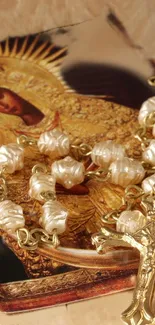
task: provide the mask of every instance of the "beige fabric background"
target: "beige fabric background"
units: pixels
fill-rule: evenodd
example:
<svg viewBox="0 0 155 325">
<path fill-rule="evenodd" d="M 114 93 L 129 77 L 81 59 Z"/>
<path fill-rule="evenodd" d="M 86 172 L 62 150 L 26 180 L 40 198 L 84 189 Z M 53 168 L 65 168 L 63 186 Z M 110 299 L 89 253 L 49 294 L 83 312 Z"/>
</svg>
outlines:
<svg viewBox="0 0 155 325">
<path fill-rule="evenodd" d="M 109 9 L 114 11 L 124 24 L 130 36 L 143 47 L 149 56 L 155 56 L 155 40 L 154 35 L 155 25 L 155 21 L 154 17 L 155 13 L 155 1 L 153 0 L 107 0 L 39 0 L 0 0 L 0 19 L 1 23 L 0 34 L 0 39 L 3 39 L 9 36 L 13 36 L 22 35 L 44 31 L 51 28 L 77 23 L 92 19 L 100 15 L 104 12 L 106 14 Z"/>
<path fill-rule="evenodd" d="M 3 39 L 8 36 L 22 35 L 39 32 L 45 30 L 63 25 L 71 24 L 80 22 L 85 20 L 90 19 L 95 16 L 99 15 L 104 3 L 104 0 L 77 0 L 79 1 L 73 0 L 32 0 L 0 0 L 0 21 L 1 21 L 0 38 Z"/>
<path fill-rule="evenodd" d="M 0 34 L 0 40 L 4 39 L 9 36 L 21 36 L 45 31 L 51 29 L 72 24 L 82 23 L 73 27 L 69 27 L 69 32 L 66 37 L 64 36 L 59 39 L 55 29 L 51 32 L 51 37 L 62 45 L 66 44 L 69 45 L 69 55 L 65 63 L 83 60 L 90 61 L 109 63 L 125 67 L 141 75 L 146 78 L 154 73 L 145 58 L 155 58 L 155 39 L 154 35 L 155 25 L 155 0 L 128 0 L 124 1 L 120 0 L 45 0 L 0 0 L 0 19 L 1 23 Z M 132 49 L 124 38 L 107 23 L 107 16 L 110 11 L 114 12 L 123 24 L 132 42 L 137 46 L 141 46 L 143 50 Z"/>
</svg>

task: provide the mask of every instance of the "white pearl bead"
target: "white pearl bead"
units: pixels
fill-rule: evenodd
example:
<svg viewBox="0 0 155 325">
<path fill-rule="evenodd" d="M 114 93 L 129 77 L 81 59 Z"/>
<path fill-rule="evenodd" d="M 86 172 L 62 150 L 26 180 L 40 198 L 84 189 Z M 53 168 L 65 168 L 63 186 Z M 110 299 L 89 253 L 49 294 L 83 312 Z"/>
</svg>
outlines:
<svg viewBox="0 0 155 325">
<path fill-rule="evenodd" d="M 142 154 L 142 157 L 144 161 L 154 166 L 155 166 L 155 140 L 151 140 L 150 144 L 149 145 L 144 151 Z"/>
<path fill-rule="evenodd" d="M 125 156 L 125 149 L 119 144 L 117 144 L 110 140 L 106 140 L 108 141 L 103 141 L 96 144 L 92 150 L 91 157 L 92 161 L 98 166 L 105 168 L 109 167 L 109 166 L 112 162 L 116 160 L 121 159 Z"/>
<path fill-rule="evenodd" d="M 139 123 L 141 126 L 145 124 L 145 122 L 146 116 L 150 114 L 150 113 L 155 111 L 155 97 L 151 97 L 143 103 L 141 107 L 139 112 L 138 119 Z"/>
<path fill-rule="evenodd" d="M 43 215 L 40 217 L 39 222 L 41 226 L 42 227 L 46 230 L 48 234 L 52 235 L 54 229 L 55 230 L 56 229 L 58 234 L 60 234 L 64 232 L 66 228 L 66 222 L 68 214 L 68 212 L 64 207 L 62 204 L 57 201 L 52 201 L 50 200 L 45 203 L 42 208 L 43 210 Z"/>
<path fill-rule="evenodd" d="M 66 156 L 69 152 L 70 148 L 70 141 L 68 136 L 58 130 L 54 129 L 54 130 L 46 132 L 42 134 L 41 135 L 38 141 L 38 147 L 41 153 L 45 154 L 46 155 L 51 155 L 53 159 L 60 157 Z"/>
<path fill-rule="evenodd" d="M 155 124 L 154 124 L 152 130 L 152 134 L 154 138 L 155 136 Z"/>
<path fill-rule="evenodd" d="M 66 188 L 69 189 L 75 185 L 79 184 L 83 182 L 85 177 L 85 168 L 83 164 L 83 163 L 77 161 L 68 156 L 68 157 L 58 161 L 56 161 L 52 164 L 51 169 L 52 174 L 55 176 L 57 183 L 61 184 L 62 185 Z"/>
<path fill-rule="evenodd" d="M 151 192 L 154 188 L 155 186 L 155 174 L 152 175 L 148 177 L 143 180 L 141 186 L 144 192 L 147 193 Z"/>
<path fill-rule="evenodd" d="M 15 233 L 17 229 L 22 228 L 25 226 L 25 220 L 23 214 L 23 210 L 21 206 L 14 203 L 10 200 L 5 200 L 0 203 L 0 228 L 7 232 L 11 234 L 13 234 Z"/>
<path fill-rule="evenodd" d="M 117 221 L 116 226 L 116 230 L 119 232 L 130 233 L 130 234 L 134 233 L 145 226 L 146 222 L 146 217 L 138 210 L 130 211 L 126 210 L 121 213 L 119 218 Z"/>
<path fill-rule="evenodd" d="M 31 176 L 29 183 L 30 188 L 29 191 L 29 196 L 34 199 L 39 200 L 41 201 L 42 199 L 40 195 L 41 195 L 41 193 L 49 191 L 55 193 L 55 185 L 56 181 L 54 176 L 42 173 L 35 173 L 35 174 Z"/>
<path fill-rule="evenodd" d="M 6 169 L 7 173 L 13 173 L 17 170 L 21 170 L 23 168 L 24 164 L 24 149 L 17 144 L 13 143 L 13 144 L 4 145 L 0 147 L 0 167 L 6 166 Z"/>
<path fill-rule="evenodd" d="M 145 171 L 143 167 L 139 161 L 124 157 L 123 159 L 115 161 L 110 165 L 109 169 L 111 173 L 110 181 L 114 184 L 119 185 L 123 187 L 127 187 L 128 185 L 137 184 L 141 182 L 145 175 Z"/>
</svg>

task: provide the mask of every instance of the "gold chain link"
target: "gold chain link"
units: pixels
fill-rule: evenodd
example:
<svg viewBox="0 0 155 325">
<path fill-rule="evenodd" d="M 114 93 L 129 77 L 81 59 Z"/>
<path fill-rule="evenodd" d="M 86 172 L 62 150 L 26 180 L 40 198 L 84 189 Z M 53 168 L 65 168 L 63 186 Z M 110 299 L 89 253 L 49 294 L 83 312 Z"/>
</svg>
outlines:
<svg viewBox="0 0 155 325">
<path fill-rule="evenodd" d="M 16 231 L 18 244 L 20 248 L 27 250 L 36 250 L 41 243 L 47 243 L 53 247 L 56 248 L 58 247 L 60 243 L 58 238 L 57 231 L 58 230 L 54 229 L 52 235 L 49 235 L 44 229 L 40 228 L 36 228 L 29 231 L 29 230 L 25 228 L 21 228 Z"/>
<path fill-rule="evenodd" d="M 19 135 L 21 136 L 17 137 L 17 143 L 21 146 L 25 147 L 29 146 L 33 146 L 37 144 L 37 140 L 34 139 L 26 136 L 24 135 Z"/>
<path fill-rule="evenodd" d="M 94 179 L 100 182 L 105 182 L 110 179 L 111 175 L 111 171 L 109 170 L 108 172 L 106 168 L 105 170 L 103 169 L 99 169 L 95 171 L 89 171 L 85 173 L 86 178 L 90 179 Z"/>
<path fill-rule="evenodd" d="M 150 76 L 152 77 L 148 78 L 148 83 L 149 85 L 154 87 L 155 85 L 155 76 Z"/>
<path fill-rule="evenodd" d="M 41 163 L 38 163 L 40 164 L 35 164 L 37 165 L 33 166 L 32 170 L 32 174 L 39 173 L 47 173 L 47 168 L 45 164 Z"/>
<path fill-rule="evenodd" d="M 7 195 L 7 191 L 6 180 L 4 176 L 2 175 L 4 174 L 0 174 L 0 201 L 2 201 L 6 199 Z"/>
<path fill-rule="evenodd" d="M 81 145 L 76 145 L 72 144 L 71 146 L 71 150 L 72 148 L 74 152 L 74 149 L 78 154 L 84 157 L 86 157 L 90 155 L 92 151 L 92 147 L 88 144 L 84 143 L 79 144 Z"/>
</svg>

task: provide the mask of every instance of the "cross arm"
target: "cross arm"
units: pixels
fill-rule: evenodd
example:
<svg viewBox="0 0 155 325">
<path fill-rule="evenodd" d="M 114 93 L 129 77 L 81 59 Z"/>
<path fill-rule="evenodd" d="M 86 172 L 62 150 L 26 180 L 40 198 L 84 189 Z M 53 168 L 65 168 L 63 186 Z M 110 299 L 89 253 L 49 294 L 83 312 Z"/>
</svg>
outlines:
<svg viewBox="0 0 155 325">
<path fill-rule="evenodd" d="M 141 251 L 143 250 L 144 246 L 136 240 L 137 239 L 133 236 L 127 233 L 123 234 L 125 233 L 118 232 L 113 229 L 107 227 L 103 227 L 105 228 L 102 228 L 100 233 L 94 234 L 92 238 L 92 242 L 96 247 L 98 252 L 101 252 L 105 246 L 121 246 L 119 245 L 126 246 L 130 246 L 135 248 Z"/>
</svg>

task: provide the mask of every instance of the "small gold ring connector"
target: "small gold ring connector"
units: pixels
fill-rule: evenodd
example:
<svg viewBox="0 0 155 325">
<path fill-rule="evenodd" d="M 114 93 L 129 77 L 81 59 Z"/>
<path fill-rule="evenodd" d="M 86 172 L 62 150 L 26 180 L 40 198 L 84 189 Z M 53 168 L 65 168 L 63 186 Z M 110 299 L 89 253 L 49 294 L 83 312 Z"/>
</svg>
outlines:
<svg viewBox="0 0 155 325">
<path fill-rule="evenodd" d="M 47 173 L 47 169 L 46 165 L 42 164 L 44 163 L 38 163 L 40 164 L 36 164 L 32 169 L 32 174 L 39 173 Z"/>
<path fill-rule="evenodd" d="M 25 147 L 29 146 L 33 146 L 37 144 L 37 141 L 35 139 L 27 137 L 26 135 L 20 135 L 17 139 L 17 143 L 21 146 Z"/>
<path fill-rule="evenodd" d="M 148 78 L 148 84 L 151 86 L 155 86 L 155 76 L 152 76 Z"/>
</svg>

